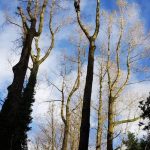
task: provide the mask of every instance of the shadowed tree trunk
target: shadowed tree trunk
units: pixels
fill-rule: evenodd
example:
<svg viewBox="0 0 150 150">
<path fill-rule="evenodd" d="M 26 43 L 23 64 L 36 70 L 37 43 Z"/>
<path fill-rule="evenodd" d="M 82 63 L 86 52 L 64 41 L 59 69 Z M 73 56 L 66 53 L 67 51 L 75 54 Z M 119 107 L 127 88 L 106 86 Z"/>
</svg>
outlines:
<svg viewBox="0 0 150 150">
<path fill-rule="evenodd" d="M 18 128 L 21 128 L 21 130 L 19 133 L 21 141 L 24 142 L 22 145 L 27 141 L 27 132 L 30 130 L 29 125 L 31 123 L 32 119 L 31 114 L 32 110 L 32 106 L 35 100 L 34 99 L 35 92 L 34 89 L 36 85 L 37 76 L 39 68 L 40 65 L 46 60 L 54 46 L 54 34 L 52 28 L 52 19 L 53 15 L 54 1 L 53 1 L 50 12 L 50 18 L 49 25 L 51 36 L 51 42 L 50 46 L 47 51 L 43 58 L 40 58 L 41 53 L 41 49 L 39 47 L 39 38 L 41 37 L 35 38 L 35 46 L 37 54 L 35 55 L 32 54 L 32 52 L 31 52 L 31 56 L 33 64 L 33 67 L 32 67 L 28 82 L 25 89 L 24 90 L 22 96 L 22 100 L 20 104 L 20 112 L 18 113 L 20 118 L 18 120 L 21 122 L 18 122 Z M 19 136 L 17 134 L 17 137 L 19 141 Z"/>
<path fill-rule="evenodd" d="M 100 0 L 97 0 L 96 17 L 96 26 L 94 34 L 91 37 L 89 33 L 89 32 L 86 28 L 82 23 L 80 17 L 80 1 L 79 1 L 77 6 L 76 3 L 77 3 L 75 0 L 75 9 L 77 14 L 77 18 L 79 25 L 89 41 L 89 45 L 88 60 L 87 72 L 86 76 L 86 80 L 84 92 L 83 101 L 82 115 L 81 122 L 80 133 L 79 150 L 88 150 L 89 137 L 90 127 L 90 109 L 91 101 L 92 85 L 93 79 L 94 61 L 94 55 L 96 47 L 95 44 L 96 39 L 99 32 L 99 28 L 100 24 L 99 22 L 100 18 L 100 11 L 99 13 L 100 5 Z"/>
<path fill-rule="evenodd" d="M 2 132 L 0 132 L 0 140 L 1 142 L 0 147 L 6 148 L 7 149 L 5 150 L 10 149 L 10 145 L 12 144 L 13 138 L 15 133 L 14 132 L 15 129 L 17 124 L 17 113 L 21 99 L 21 95 L 23 87 L 23 85 L 26 73 L 28 67 L 28 63 L 30 55 L 32 41 L 34 37 L 34 31 L 31 29 L 34 29 L 35 25 L 35 21 L 34 23 L 32 26 L 33 26 L 30 30 L 26 37 L 25 42 L 24 42 L 21 56 L 20 60 L 13 68 L 14 78 L 12 83 L 8 88 L 8 95 L 2 107 L 0 114 L 0 127 Z M 2 147 L 1 145 L 2 143 Z"/>
<path fill-rule="evenodd" d="M 113 142 L 114 128 L 114 123 L 113 125 L 114 117 L 114 112 L 113 107 L 114 109 L 114 103 L 112 97 L 109 97 L 109 101 L 108 104 L 109 102 L 108 107 L 108 129 L 107 133 L 108 131 L 107 136 L 107 150 L 113 150 Z"/>
<path fill-rule="evenodd" d="M 89 44 L 91 45 L 90 46 L 88 60 L 88 65 L 87 70 L 86 83 L 84 92 L 83 103 L 82 115 L 80 131 L 80 137 L 79 150 L 88 150 L 89 135 L 90 129 L 90 112 L 91 98 L 92 88 L 93 76 L 94 60 L 94 54 L 95 50 L 96 46 L 95 48 L 95 43 L 93 42 Z"/>
<path fill-rule="evenodd" d="M 35 63 L 34 62 L 33 67 L 31 70 L 30 76 L 27 84 L 25 89 L 24 90 L 20 104 L 18 116 L 19 120 L 18 118 L 17 128 L 21 130 L 19 130 L 19 133 L 14 134 L 17 136 L 13 138 L 17 140 L 13 142 L 15 143 L 13 144 L 12 142 L 12 145 L 18 144 L 18 146 L 21 145 L 25 147 L 26 147 L 27 143 L 27 133 L 30 129 L 29 124 L 30 124 L 32 119 L 31 116 L 32 109 L 31 106 L 33 105 L 34 101 L 34 94 L 35 94 L 34 90 L 36 83 L 37 75 L 39 67 L 39 63 Z M 21 141 L 21 143 L 18 143 L 18 141 Z M 15 149 L 15 148 L 16 147 L 12 148 Z M 25 149 L 24 147 L 23 149 Z M 18 130 L 17 131 L 18 133 Z"/>
<path fill-rule="evenodd" d="M 6 99 L 2 107 L 0 114 L 0 131 L 1 129 L 0 136 L 0 148 L 2 148 L 6 150 L 19 150 L 23 149 L 22 143 L 21 139 L 18 138 L 20 129 L 20 127 L 18 127 L 19 111 L 22 98 L 22 93 L 24 81 L 26 73 L 28 66 L 29 59 L 31 51 L 31 47 L 33 39 L 35 36 L 39 36 L 41 34 L 43 25 L 44 14 L 47 3 L 47 0 L 44 0 L 42 8 L 40 15 L 40 19 L 39 28 L 38 32 L 36 32 L 37 12 L 36 13 L 38 5 L 35 6 L 35 12 L 34 17 L 32 16 L 30 8 L 31 6 L 31 2 L 32 1 L 28 0 L 27 9 L 28 13 L 30 17 L 30 27 L 28 27 L 26 17 L 21 7 L 17 7 L 20 15 L 22 19 L 23 30 L 24 34 L 23 46 L 20 59 L 18 63 L 13 67 L 14 78 L 12 83 L 8 88 L 8 94 Z M 26 149 L 28 148 L 23 148 Z"/>
</svg>

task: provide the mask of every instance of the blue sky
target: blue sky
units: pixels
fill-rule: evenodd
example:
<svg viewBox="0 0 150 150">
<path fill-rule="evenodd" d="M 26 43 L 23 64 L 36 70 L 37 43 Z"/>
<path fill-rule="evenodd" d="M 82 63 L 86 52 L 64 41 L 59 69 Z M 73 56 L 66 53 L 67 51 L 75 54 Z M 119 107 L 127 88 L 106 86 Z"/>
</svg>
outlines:
<svg viewBox="0 0 150 150">
<path fill-rule="evenodd" d="M 150 1 L 148 0 L 132 0 L 134 1 L 139 4 L 139 5 L 141 9 L 141 15 L 144 19 L 145 17 L 147 27 L 148 27 L 149 30 L 150 26 Z"/>
<path fill-rule="evenodd" d="M 148 0 L 128 0 L 129 3 L 133 3 L 134 2 L 138 4 L 139 4 L 139 5 L 141 9 L 141 16 L 146 20 L 146 24 L 149 29 L 150 27 L 150 16 L 149 18 L 150 12 L 150 1 Z M 17 6 L 18 0 L 13 0 L 13 2 L 10 0 L 1 0 L 0 3 L 0 10 L 3 11 L 9 10 L 10 12 L 10 10 L 14 11 L 17 9 L 13 6 Z M 109 9 L 107 10 L 112 10 L 116 8 L 116 0 L 101 0 L 101 4 L 102 8 Z M 73 4 L 73 0 L 69 0 L 72 2 Z M 93 1 L 89 2 L 91 3 L 95 2 Z"/>
<path fill-rule="evenodd" d="M 16 39 L 18 37 L 17 30 L 13 27 L 7 26 L 4 30 L 0 30 L 0 39 L 2 44 L 0 46 L 0 51 L 2 51 L 1 55 L 0 56 L 0 64 L 3 64 L 4 64 L 4 68 L 2 65 L 0 67 L 0 71 L 3 76 L 0 75 L 0 85 L 1 94 L 5 88 L 6 92 L 6 89 L 8 84 L 7 80 L 12 76 L 11 66 L 9 65 L 8 64 L 7 59 L 7 55 L 10 51 L 7 52 L 8 48 L 10 50 L 13 46 L 12 41 Z M 58 43 L 56 40 L 56 46 L 55 50 L 49 60 L 42 65 L 39 73 L 45 72 L 46 69 L 49 64 L 52 64 L 49 72 L 48 73 L 53 71 L 54 70 L 59 67 L 59 62 L 57 62 L 58 58 L 60 55 L 60 51 L 68 46 L 67 38 L 66 37 L 71 33 L 68 33 L 68 27 L 67 27 L 56 37 L 60 39 L 59 40 Z M 140 15 L 146 26 L 146 31 L 150 31 L 150 1 L 148 0 L 128 0 L 129 4 L 130 3 L 136 2 L 137 3 L 139 7 Z M 12 1 L 10 0 L 0 0 L 0 13 L 5 11 L 6 10 L 11 13 L 15 13 L 17 4 L 17 0 Z M 116 1 L 114 0 L 101 0 L 102 4 L 102 8 L 110 11 L 116 9 Z M 86 14 L 88 14 L 92 14 L 92 10 L 95 9 L 95 2 L 94 0 L 90 0 L 89 4 L 90 5 L 86 4 L 83 10 L 85 11 L 84 14 L 85 14 L 90 18 L 89 20 L 92 18 L 94 20 L 91 15 L 91 18 Z M 46 86 L 45 85 L 41 85 L 41 91 L 39 91 L 37 96 L 39 99 L 43 99 L 48 97 L 49 95 L 50 97 L 49 90 L 46 90 Z M 35 110 L 34 114 L 38 113 L 40 115 L 45 113 L 48 107 L 44 106 L 40 107 L 38 106 L 41 101 L 40 101 L 34 106 Z M 148 91 L 148 82 L 141 86 L 144 90 L 144 86 Z M 145 64 L 149 66 L 150 65 L 150 61 L 146 59 L 144 64 Z M 71 50 L 74 46 L 70 45 L 68 51 L 72 52 Z M 137 91 L 142 91 L 138 89 L 142 88 L 139 86 L 140 87 L 137 86 Z M 37 130 L 36 126 L 33 125 L 35 124 L 32 124 L 35 130 Z M 140 74 L 138 78 L 144 78 Z M 74 32 L 70 27 L 72 34 L 74 34 Z M 16 59 L 15 57 L 15 61 L 12 63 L 14 64 L 18 58 Z M 73 6 L 73 2 L 74 1 L 70 0 L 72 3 L 72 8 Z M 58 81 L 54 78 L 59 85 L 59 79 Z M 53 93 L 52 98 L 56 97 Z M 0 18 L 4 18 L 0 14 Z M 40 44 L 43 45 L 47 42 Z M 85 9 L 88 7 L 90 9 Z M 63 36 L 62 32 L 63 33 L 65 34 Z M 44 113 L 42 113 L 43 111 L 44 109 Z"/>
<path fill-rule="evenodd" d="M 134 2 L 138 4 L 141 10 L 141 18 L 142 16 L 145 20 L 147 28 L 150 29 L 150 1 L 148 0 L 128 0 L 129 3 L 133 3 Z M 102 7 L 109 10 L 112 10 L 116 8 L 116 0 L 102 0 L 101 3 L 102 3 Z"/>
</svg>

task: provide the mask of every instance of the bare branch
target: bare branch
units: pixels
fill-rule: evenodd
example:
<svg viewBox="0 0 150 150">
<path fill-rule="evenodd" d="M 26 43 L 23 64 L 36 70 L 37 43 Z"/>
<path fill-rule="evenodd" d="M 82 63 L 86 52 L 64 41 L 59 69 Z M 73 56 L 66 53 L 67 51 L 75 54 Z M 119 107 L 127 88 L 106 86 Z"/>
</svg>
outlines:
<svg viewBox="0 0 150 150">
<path fill-rule="evenodd" d="M 96 22 L 95 20 L 96 24 L 95 31 L 93 35 L 91 37 L 89 33 L 89 32 L 85 26 L 83 24 L 80 17 L 80 9 L 78 11 L 77 8 L 75 7 L 77 14 L 77 19 L 80 26 L 84 33 L 90 42 L 91 38 L 94 42 L 95 41 L 97 37 L 99 32 L 100 22 L 100 0 L 97 0 L 96 16 Z M 80 7 L 80 3 L 78 4 L 79 6 Z"/>
<path fill-rule="evenodd" d="M 117 44 L 116 53 L 117 56 L 116 57 L 117 70 L 117 74 L 116 77 L 111 86 L 112 86 L 112 88 L 116 85 L 118 80 L 120 76 L 120 59 L 119 52 L 121 44 L 122 37 L 123 33 L 123 18 L 121 18 L 120 30 L 120 34 L 119 39 Z"/>
<path fill-rule="evenodd" d="M 39 6 L 39 0 L 35 0 L 35 7 L 34 14 L 34 18 L 38 18 L 37 17 Z"/>
<path fill-rule="evenodd" d="M 138 83 L 145 82 L 149 82 L 150 80 L 150 79 L 144 79 L 146 80 L 142 80 L 135 82 L 131 82 L 125 85 L 127 85 L 138 84 Z"/>
<path fill-rule="evenodd" d="M 107 64 L 106 68 L 108 77 L 108 83 L 110 94 L 111 92 L 111 88 L 112 82 L 111 84 L 110 70 L 110 46 L 111 32 L 111 20 L 108 27 L 108 44 L 107 57 Z"/>
<path fill-rule="evenodd" d="M 78 104 L 77 104 L 75 108 L 73 108 L 71 112 L 73 112 L 78 109 L 82 102 L 82 99 L 81 99 Z"/>
<path fill-rule="evenodd" d="M 55 87 L 58 91 L 62 93 L 62 90 L 60 89 L 53 83 L 47 79 L 46 78 L 48 85 L 49 83 L 49 87 L 51 85 Z"/>
<path fill-rule="evenodd" d="M 50 102 L 48 103 L 55 102 L 61 102 L 61 100 L 57 99 L 59 100 L 55 99 L 51 99 L 50 101 L 43 101 L 46 102 Z"/>
<path fill-rule="evenodd" d="M 33 20 L 33 14 L 32 16 L 31 8 L 32 0 L 28 0 L 27 9 L 28 14 L 31 20 L 32 18 Z"/>
<path fill-rule="evenodd" d="M 43 25 L 44 21 L 44 15 L 48 1 L 49 0 L 44 0 L 42 8 L 40 15 L 40 21 L 38 31 L 36 34 L 36 36 L 39 36 L 42 32 Z"/>
<path fill-rule="evenodd" d="M 78 72 L 76 80 L 70 93 L 68 97 L 68 100 L 70 100 L 72 96 L 77 90 L 79 88 L 80 82 L 81 68 L 80 54 L 80 47 L 78 47 Z"/>
<path fill-rule="evenodd" d="M 64 101 L 65 101 L 64 92 L 64 78 L 63 78 L 62 91 L 62 99 L 61 112 L 61 117 L 64 123 L 65 124 L 66 124 L 66 120 L 64 116 L 64 104 L 65 106 Z"/>
<path fill-rule="evenodd" d="M 130 52 L 131 48 L 130 45 L 128 49 L 127 60 L 127 74 L 126 79 L 122 86 L 119 88 L 114 97 L 118 97 L 118 95 L 122 90 L 123 92 L 123 90 L 127 84 L 129 80 L 130 74 L 130 61 L 129 63 L 130 56 Z"/>
<path fill-rule="evenodd" d="M 100 24 L 100 0 L 97 0 L 97 4 L 96 15 L 96 26 L 95 31 L 92 37 L 94 40 L 97 38 L 99 32 Z"/>
<path fill-rule="evenodd" d="M 115 127 L 116 126 L 124 123 L 134 122 L 140 119 L 142 117 L 137 117 L 135 118 L 125 120 L 117 121 L 116 121 L 113 123 Z"/>
<path fill-rule="evenodd" d="M 8 16 L 6 16 L 6 21 L 7 19 L 8 23 L 12 24 L 22 29 L 23 27 L 15 22 L 11 20 L 12 19 Z"/>
<path fill-rule="evenodd" d="M 21 17 L 22 21 L 23 28 L 25 33 L 28 32 L 26 31 L 30 29 L 29 28 L 26 21 L 26 16 L 25 16 L 21 7 L 18 7 L 18 10 Z"/>
<path fill-rule="evenodd" d="M 46 60 L 46 59 L 49 55 L 51 51 L 54 47 L 54 33 L 52 27 L 52 25 L 53 13 L 55 2 L 54 0 L 52 2 L 51 11 L 50 9 L 50 14 L 49 27 L 50 32 L 51 36 L 51 42 L 50 46 L 47 51 L 43 58 L 39 61 L 40 63 L 40 64 Z"/>
<path fill-rule="evenodd" d="M 77 19 L 80 26 L 87 38 L 90 40 L 90 37 L 89 32 L 86 28 L 81 21 L 80 14 L 79 10 L 77 13 Z"/>
</svg>

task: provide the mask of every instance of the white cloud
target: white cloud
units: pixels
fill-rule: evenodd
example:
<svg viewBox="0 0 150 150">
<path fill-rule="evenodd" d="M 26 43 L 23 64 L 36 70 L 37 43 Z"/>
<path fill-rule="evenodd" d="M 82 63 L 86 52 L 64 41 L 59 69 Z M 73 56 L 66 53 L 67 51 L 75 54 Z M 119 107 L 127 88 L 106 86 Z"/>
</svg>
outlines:
<svg viewBox="0 0 150 150">
<path fill-rule="evenodd" d="M 61 87 L 61 83 L 62 81 L 61 77 L 59 77 L 61 61 L 61 54 L 59 45 L 57 42 L 61 42 L 63 40 L 69 38 L 70 34 L 75 33 L 74 27 L 69 27 L 69 29 L 65 28 L 60 32 L 56 35 L 56 44 L 57 48 L 52 50 L 52 52 L 48 59 L 42 64 L 41 64 L 38 76 L 39 81 L 35 97 L 35 102 L 33 106 L 33 111 L 32 116 L 34 117 L 33 124 L 38 124 L 40 119 L 43 121 L 47 112 L 49 107 L 49 103 L 43 102 L 52 99 L 60 99 L 61 97 L 58 91 L 54 88 L 48 86 L 44 79 L 45 76 L 48 76 L 51 81 L 59 87 Z M 9 83 L 5 84 L 7 80 L 11 81 L 12 73 L 11 68 L 7 60 L 8 57 L 12 54 L 11 49 L 13 46 L 12 40 L 13 41 L 18 37 L 17 32 L 15 28 L 11 26 L 7 26 L 2 32 L 1 30 L 0 39 L 1 42 L 0 47 L 1 54 L 0 57 L 0 85 L 0 89 L 6 89 Z M 137 115 L 137 109 L 140 98 L 144 95 L 145 99 L 149 93 L 150 85 L 147 81 L 146 83 L 141 83 L 128 86 L 127 88 L 121 96 L 121 98 L 117 101 L 122 100 L 117 105 L 118 111 L 125 109 L 121 113 L 121 119 L 128 117 L 129 110 L 131 114 L 130 117 Z M 128 12 L 130 14 L 128 19 L 130 24 L 140 19 L 138 7 L 133 5 Z M 92 97 L 93 101 L 97 101 L 98 97 L 98 82 L 96 78 L 94 78 L 93 89 Z M 43 48 L 48 47 L 49 39 L 42 36 L 40 46 Z M 138 131 L 137 121 L 136 123 L 131 123 L 129 129 L 131 131 Z M 114 44 L 117 39 L 118 30 L 115 25 L 114 29 L 113 42 Z M 70 80 L 75 78 L 75 70 L 68 75 L 68 77 Z M 87 0 L 86 1 L 82 1 L 81 6 L 83 10 L 87 7 Z M 102 36 L 102 41 L 106 41 L 106 37 L 105 33 L 103 34 L 98 34 L 100 39 Z M 95 127 L 96 125 L 95 119 L 91 118 L 91 127 Z M 60 108 L 59 104 L 55 104 L 58 106 L 56 112 L 57 116 L 61 115 L 60 114 Z M 3 14 L 0 10 L 0 15 L 1 25 L 4 21 Z M 130 100 L 134 102 L 131 108 L 127 107 Z M 137 81 L 136 75 L 132 74 L 131 76 L 132 80 Z M 106 31 L 106 27 L 103 23 L 101 27 L 103 31 Z M 85 79 L 82 79 L 82 89 L 83 91 L 84 87 Z M 74 14 L 73 6 L 68 14 Z M 18 59 L 18 55 L 13 63 L 14 65 Z M 70 6 L 67 1 L 65 4 L 66 7 Z M 84 66 L 84 75 L 86 71 L 86 65 Z M 95 65 L 95 73 L 97 69 Z M 92 1 L 89 3 L 93 5 Z M 85 77 L 85 75 L 82 76 Z M 55 102 L 58 103 L 60 102 Z"/>
<path fill-rule="evenodd" d="M 1 40 L 0 49 L 1 52 L 0 57 L 0 75 L 0 87 L 1 91 L 4 91 L 1 93 L 5 93 L 3 96 L 7 95 L 6 94 L 5 91 L 6 93 L 7 86 L 9 85 L 12 75 L 12 73 L 10 63 L 9 61 L 13 61 L 13 63 L 12 65 L 17 61 L 18 57 L 19 56 L 15 56 L 15 60 L 14 61 L 14 56 L 12 50 L 13 46 L 14 48 L 14 44 L 13 42 L 18 36 L 18 31 L 13 26 L 7 25 L 3 26 L 3 24 L 5 21 L 4 15 L 3 12 L 0 11 L 0 20 L 2 20 L 1 24 L 0 35 L 0 42 Z M 19 51 L 15 49 L 14 51 Z"/>
</svg>

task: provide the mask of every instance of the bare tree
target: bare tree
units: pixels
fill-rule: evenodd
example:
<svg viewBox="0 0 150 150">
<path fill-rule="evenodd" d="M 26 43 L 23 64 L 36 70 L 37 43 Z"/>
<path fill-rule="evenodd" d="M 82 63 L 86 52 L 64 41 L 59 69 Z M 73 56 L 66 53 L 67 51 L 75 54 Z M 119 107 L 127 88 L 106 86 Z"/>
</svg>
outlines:
<svg viewBox="0 0 150 150">
<path fill-rule="evenodd" d="M 94 54 L 96 47 L 95 42 L 99 32 L 100 21 L 100 0 L 97 0 L 96 17 L 96 26 L 94 34 L 91 37 L 89 33 L 89 32 L 83 24 L 82 24 L 80 16 L 80 1 L 75 1 L 75 9 L 77 14 L 77 18 L 79 25 L 89 41 L 89 47 L 88 62 L 86 78 L 85 89 L 84 91 L 83 102 L 82 117 L 81 122 L 80 133 L 79 150 L 87 150 L 88 148 L 89 139 L 90 123 L 90 111 L 92 87 L 93 77 L 94 59 Z"/>
<path fill-rule="evenodd" d="M 40 130 L 36 135 L 35 140 L 31 143 L 32 147 L 36 147 L 33 149 L 37 148 L 37 150 L 60 150 L 62 141 L 63 139 L 63 134 L 64 130 L 63 129 L 63 125 L 61 121 L 57 118 L 55 117 L 56 115 L 57 104 L 56 105 L 54 101 L 49 102 L 49 108 L 47 114 L 47 119 L 46 117 L 45 123 L 40 123 L 39 127 L 40 129 Z"/>
<path fill-rule="evenodd" d="M 96 142 L 96 150 L 101 150 L 102 138 L 103 129 L 103 125 L 105 120 L 104 121 L 103 108 L 103 89 L 104 79 L 106 74 L 106 70 L 104 62 L 104 60 L 102 59 L 100 64 L 99 75 L 99 106 L 97 111 L 98 117 L 97 133 Z"/>
<path fill-rule="evenodd" d="M 31 56 L 33 64 L 33 68 L 32 66 L 30 74 L 28 81 L 28 82 L 23 92 L 22 96 L 22 100 L 20 106 L 20 123 L 20 125 L 18 121 L 18 126 L 22 127 L 21 126 L 23 123 L 23 133 L 25 138 L 27 138 L 27 133 L 29 126 L 30 121 L 31 123 L 32 117 L 31 119 L 32 106 L 34 101 L 34 97 L 35 91 L 34 89 L 36 85 L 38 70 L 39 70 L 39 66 L 45 61 L 51 52 L 54 46 L 54 34 L 55 34 L 52 28 L 52 21 L 54 8 L 55 4 L 55 0 L 53 0 L 51 5 L 50 12 L 50 17 L 49 26 L 51 37 L 51 41 L 50 46 L 47 50 L 44 56 L 41 59 L 41 49 L 39 47 L 39 38 L 41 37 L 35 38 L 35 45 L 37 54 L 35 56 L 31 51 Z M 20 134 L 21 136 L 21 133 Z"/>
<path fill-rule="evenodd" d="M 127 41 L 126 52 L 124 58 L 126 58 L 126 68 L 127 72 L 124 78 L 126 79 L 124 81 L 121 77 L 121 56 L 120 51 L 122 47 L 121 46 L 121 45 L 123 41 L 123 35 L 125 31 L 125 21 L 123 15 L 123 10 L 125 6 L 125 3 L 121 3 L 119 6 L 121 14 L 120 18 L 119 19 L 119 31 L 118 40 L 116 46 L 115 53 L 115 57 L 116 59 L 114 63 L 111 59 L 111 55 L 113 55 L 110 44 L 111 42 L 112 29 L 112 25 L 113 19 L 111 15 L 109 16 L 108 31 L 108 39 L 107 64 L 106 66 L 108 82 L 108 122 L 107 141 L 107 150 L 113 150 L 114 129 L 116 126 L 125 123 L 127 123 L 136 121 L 140 118 L 138 117 L 123 120 L 115 121 L 115 105 L 117 105 L 116 102 L 118 98 L 121 94 L 125 88 L 130 78 L 131 70 L 131 55 L 133 52 L 135 48 L 139 43 L 135 43 L 134 41 L 134 37 L 132 34 L 130 38 L 132 40 Z M 116 68 L 115 66 L 116 74 L 112 73 L 113 65 L 115 64 Z"/>
<path fill-rule="evenodd" d="M 65 84 L 65 75 L 63 78 L 62 91 L 61 90 L 62 94 L 62 98 L 61 113 L 61 117 L 63 121 L 65 127 L 64 128 L 64 135 L 62 147 L 62 150 L 67 150 L 68 148 L 68 141 L 70 129 L 70 121 L 71 117 L 70 119 L 71 114 L 70 105 L 71 100 L 74 94 L 79 88 L 80 83 L 81 69 L 81 61 L 80 59 L 81 55 L 80 57 L 81 48 L 79 44 L 78 49 L 78 54 L 77 65 L 78 63 L 77 75 L 76 79 L 71 89 L 71 90 L 68 95 L 66 99 L 67 99 L 66 102 L 66 107 L 65 104 L 65 96 L 64 92 Z M 65 116 L 64 113 L 64 108 L 65 110 Z"/>
<path fill-rule="evenodd" d="M 28 15 L 26 16 L 23 11 L 22 7 L 18 7 L 18 12 L 20 16 L 22 21 L 23 37 L 23 46 L 20 59 L 18 63 L 13 67 L 14 78 L 12 83 L 8 88 L 8 94 L 6 99 L 2 107 L 0 114 L 0 127 L 2 132 L 0 132 L 0 142 L 1 140 L 0 146 L 1 148 L 10 149 L 22 149 L 22 143 L 21 139 L 18 139 L 18 130 L 20 130 L 16 128 L 18 120 L 18 113 L 19 105 L 21 100 L 21 96 L 25 77 L 28 66 L 29 59 L 31 51 L 31 47 L 32 43 L 34 37 L 39 37 L 42 32 L 43 25 L 44 19 L 44 15 L 48 1 L 49 0 L 44 0 L 42 5 L 41 10 L 39 8 L 38 4 L 38 0 L 34 3 L 30 0 L 28 0 L 27 3 L 27 7 L 26 7 Z M 40 19 L 39 24 L 38 31 L 36 31 L 36 27 L 38 18 Z M 33 6 L 33 12 L 31 8 L 31 7 Z M 38 14 L 39 10 L 40 12 L 40 16 Z"/>
</svg>

